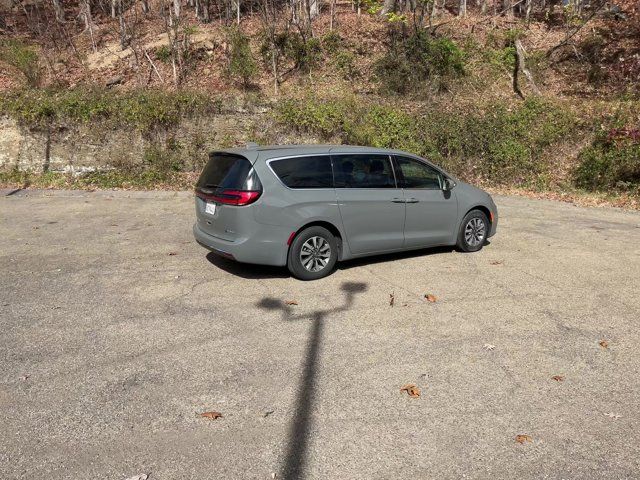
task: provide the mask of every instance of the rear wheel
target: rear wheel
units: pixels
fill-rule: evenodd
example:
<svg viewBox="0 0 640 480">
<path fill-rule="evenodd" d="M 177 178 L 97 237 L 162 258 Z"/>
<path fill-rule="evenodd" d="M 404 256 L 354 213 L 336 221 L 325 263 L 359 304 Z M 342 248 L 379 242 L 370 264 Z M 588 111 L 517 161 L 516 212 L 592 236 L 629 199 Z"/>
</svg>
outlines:
<svg viewBox="0 0 640 480">
<path fill-rule="evenodd" d="M 461 251 L 468 252 L 472 252 L 479 251 L 485 244 L 489 230 L 489 222 L 487 217 L 481 210 L 473 210 L 464 217 L 461 223 L 458 237 L 457 246 Z"/>
<path fill-rule="evenodd" d="M 306 229 L 299 233 L 294 239 L 289 250 L 287 266 L 290 272 L 297 278 L 303 280 L 313 280 L 325 277 L 330 274 L 337 260 L 338 248 L 336 239 L 331 232 L 324 228 L 319 226 L 314 226 Z"/>
</svg>

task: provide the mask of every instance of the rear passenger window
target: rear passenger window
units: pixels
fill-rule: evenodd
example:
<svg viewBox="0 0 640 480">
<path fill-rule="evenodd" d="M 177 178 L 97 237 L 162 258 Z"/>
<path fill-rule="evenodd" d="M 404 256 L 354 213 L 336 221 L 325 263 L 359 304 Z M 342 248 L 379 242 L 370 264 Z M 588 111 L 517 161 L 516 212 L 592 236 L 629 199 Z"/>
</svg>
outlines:
<svg viewBox="0 0 640 480">
<path fill-rule="evenodd" d="M 333 180 L 330 157 L 328 156 L 305 156 L 271 161 L 269 164 L 274 172 L 286 186 L 293 189 L 322 188 L 333 188 Z"/>
<path fill-rule="evenodd" d="M 423 163 L 413 159 L 405 157 L 395 156 L 398 169 L 399 182 L 402 187 L 408 189 L 441 189 L 440 173 L 433 168 Z"/>
<path fill-rule="evenodd" d="M 389 156 L 385 155 L 365 154 L 340 154 L 336 155 L 332 155 L 336 188 L 395 188 L 396 186 Z"/>
</svg>

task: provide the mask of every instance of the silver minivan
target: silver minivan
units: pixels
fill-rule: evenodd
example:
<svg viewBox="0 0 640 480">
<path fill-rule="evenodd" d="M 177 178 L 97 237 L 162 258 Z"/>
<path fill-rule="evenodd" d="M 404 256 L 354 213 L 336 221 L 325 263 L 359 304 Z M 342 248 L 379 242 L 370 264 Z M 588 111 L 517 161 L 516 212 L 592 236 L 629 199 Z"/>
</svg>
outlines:
<svg viewBox="0 0 640 480">
<path fill-rule="evenodd" d="M 196 239 L 202 246 L 224 257 L 247 263 L 286 266 L 295 277 L 305 280 L 322 278 L 332 271 L 337 261 L 378 254 L 445 245 L 456 245 L 464 253 L 480 250 L 488 238 L 495 234 L 498 218 L 496 205 L 488 193 L 458 180 L 426 160 L 402 151 L 352 146 L 318 145 L 258 146 L 250 143 L 246 148 L 212 152 L 196 186 L 196 221 L 193 230 Z"/>
</svg>

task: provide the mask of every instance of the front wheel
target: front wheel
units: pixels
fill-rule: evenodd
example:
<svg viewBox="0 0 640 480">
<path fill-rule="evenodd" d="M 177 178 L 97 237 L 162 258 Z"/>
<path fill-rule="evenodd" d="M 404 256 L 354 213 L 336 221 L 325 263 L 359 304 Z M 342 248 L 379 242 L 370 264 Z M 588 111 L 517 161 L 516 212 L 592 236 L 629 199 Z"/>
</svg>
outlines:
<svg viewBox="0 0 640 480">
<path fill-rule="evenodd" d="M 334 267 L 337 260 L 338 252 L 338 247 L 336 239 L 331 232 L 324 228 L 319 226 L 315 226 L 306 229 L 299 233 L 294 239 L 289 250 L 287 265 L 290 272 L 297 278 L 303 280 L 313 280 L 322 278 L 330 274 Z"/>
<path fill-rule="evenodd" d="M 479 251 L 485 244 L 489 230 L 489 222 L 487 217 L 481 210 L 473 210 L 464 217 L 461 223 L 458 237 L 457 246 L 461 251 L 468 252 L 472 252 Z"/>
</svg>

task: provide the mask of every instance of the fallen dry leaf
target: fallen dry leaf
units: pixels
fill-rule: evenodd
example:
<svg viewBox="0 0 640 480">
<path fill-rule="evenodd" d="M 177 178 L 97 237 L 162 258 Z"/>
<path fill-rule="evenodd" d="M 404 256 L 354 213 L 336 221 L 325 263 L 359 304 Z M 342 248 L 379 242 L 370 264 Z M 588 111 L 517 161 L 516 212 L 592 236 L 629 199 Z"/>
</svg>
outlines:
<svg viewBox="0 0 640 480">
<path fill-rule="evenodd" d="M 419 397 L 421 393 L 419 388 L 414 384 L 407 384 L 403 386 L 402 386 L 400 390 L 400 392 L 406 391 L 409 396 L 413 398 L 415 398 Z"/>
<path fill-rule="evenodd" d="M 293 300 L 286 300 L 285 303 L 287 305 L 297 306 L 298 305 L 297 301 Z"/>
<path fill-rule="evenodd" d="M 437 301 L 437 297 L 435 295 L 428 293 L 429 294 L 425 294 L 424 298 L 429 302 L 431 303 L 435 303 Z"/>
<path fill-rule="evenodd" d="M 608 345 L 608 341 L 603 339 L 603 340 L 600 341 L 599 344 L 602 348 L 608 348 L 609 344 Z"/>
<path fill-rule="evenodd" d="M 149 474 L 138 474 L 140 475 L 135 475 L 126 479 L 127 480 L 147 480 L 149 476 L 147 475 Z"/>
<path fill-rule="evenodd" d="M 222 414 L 218 412 L 212 411 L 208 412 L 206 412 L 199 414 L 202 417 L 209 418 L 213 420 L 217 419 L 222 417 Z"/>
<path fill-rule="evenodd" d="M 616 414 L 611 412 L 612 413 L 604 413 L 605 416 L 615 419 L 617 419 L 621 418 L 621 415 Z"/>
<path fill-rule="evenodd" d="M 502 265 L 503 263 L 503 261 L 494 261 L 490 262 L 490 265 Z"/>
<path fill-rule="evenodd" d="M 523 444 L 527 442 L 532 442 L 532 438 L 528 435 L 524 434 L 519 434 L 521 435 L 516 435 L 515 440 L 518 443 Z"/>
<path fill-rule="evenodd" d="M 484 344 L 483 347 L 486 351 L 487 350 L 491 351 L 495 349 L 495 345 L 494 345 L 487 343 L 488 344 Z"/>
<path fill-rule="evenodd" d="M 177 252 L 169 252 L 168 254 L 169 256 L 173 256 L 177 255 Z"/>
<path fill-rule="evenodd" d="M 555 375 L 551 377 L 554 380 L 560 382 L 564 381 L 564 376 L 560 375 Z"/>
<path fill-rule="evenodd" d="M 394 306 L 395 298 L 393 291 L 389 296 L 390 296 L 389 303 L 390 306 Z"/>
</svg>

